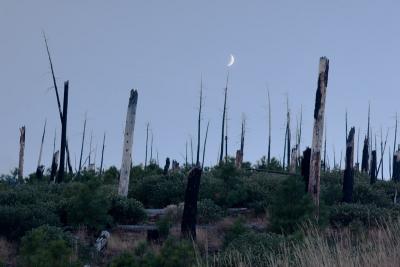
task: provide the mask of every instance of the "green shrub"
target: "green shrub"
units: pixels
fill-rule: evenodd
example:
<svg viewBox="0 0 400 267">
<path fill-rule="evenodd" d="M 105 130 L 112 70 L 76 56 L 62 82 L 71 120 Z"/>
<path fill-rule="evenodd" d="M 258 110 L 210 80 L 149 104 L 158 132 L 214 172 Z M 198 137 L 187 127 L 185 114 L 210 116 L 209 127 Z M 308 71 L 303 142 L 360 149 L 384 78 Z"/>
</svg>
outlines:
<svg viewBox="0 0 400 267">
<path fill-rule="evenodd" d="M 22 238 L 19 257 L 19 263 L 23 266 L 33 266 L 50 267 L 74 266 L 78 263 L 72 261 L 72 250 L 70 245 L 66 236 L 60 228 L 48 226 L 45 225 L 32 230 L 29 232 Z"/>
<path fill-rule="evenodd" d="M 161 238 L 167 238 L 169 234 L 172 224 L 168 217 L 165 216 L 156 222 L 156 224 Z"/>
<path fill-rule="evenodd" d="M 184 240 L 178 240 L 170 238 L 166 240 L 166 241 L 160 251 L 159 260 L 159 266 L 168 267 L 182 267 L 193 266 L 195 259 L 195 254 L 193 245 L 191 242 Z"/>
<path fill-rule="evenodd" d="M 300 177 L 292 176 L 284 180 L 278 187 L 273 197 L 272 202 L 269 208 L 271 219 L 271 228 L 274 232 L 290 234 L 297 230 L 299 226 L 309 220 L 312 220 L 314 211 L 314 205 L 309 195 L 304 190 L 305 186 L 303 181 Z"/>
<path fill-rule="evenodd" d="M 138 201 L 134 199 L 117 196 L 115 196 L 112 200 L 111 208 L 109 213 L 113 218 L 116 223 L 121 224 L 135 224 L 142 221 L 146 219 L 146 214 L 142 204 Z"/>
<path fill-rule="evenodd" d="M 225 248 L 226 247 L 234 240 L 243 235 L 249 232 L 249 229 L 245 227 L 243 220 L 243 219 L 240 218 L 234 222 L 233 225 L 228 228 L 225 233 L 224 238 L 223 244 Z"/>
<path fill-rule="evenodd" d="M 223 212 L 221 208 L 217 205 L 210 199 L 203 199 L 198 202 L 198 213 L 197 211 L 198 217 L 198 222 L 201 223 L 209 223 L 217 221 L 223 216 Z"/>
<path fill-rule="evenodd" d="M 272 233 L 257 233 L 253 231 L 247 231 L 237 236 L 237 237 L 232 240 L 226 248 L 226 252 L 227 251 L 231 250 L 244 252 L 248 251 L 256 258 L 257 255 L 262 255 L 268 252 L 275 253 L 282 249 L 285 242 L 285 238 L 280 235 Z"/>
</svg>

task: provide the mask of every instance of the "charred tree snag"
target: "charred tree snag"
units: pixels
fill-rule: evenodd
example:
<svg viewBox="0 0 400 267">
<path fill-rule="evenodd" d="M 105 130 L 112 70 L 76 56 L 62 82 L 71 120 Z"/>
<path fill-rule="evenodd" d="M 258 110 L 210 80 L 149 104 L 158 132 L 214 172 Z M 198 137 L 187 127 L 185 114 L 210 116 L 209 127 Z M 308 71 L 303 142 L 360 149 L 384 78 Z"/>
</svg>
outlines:
<svg viewBox="0 0 400 267">
<path fill-rule="evenodd" d="M 204 168 L 204 164 L 205 156 L 206 146 L 208 134 L 209 126 L 209 121 L 207 124 L 205 137 L 203 147 L 202 163 L 202 168 L 201 166 L 202 170 Z"/>
<path fill-rule="evenodd" d="M 308 186 L 310 173 L 310 162 L 311 152 L 311 148 L 307 147 L 303 152 L 303 156 L 301 162 L 301 176 L 303 177 L 305 184 L 305 192 L 309 191 L 308 190 Z"/>
<path fill-rule="evenodd" d="M 132 154 L 133 138 L 135 122 L 138 96 L 137 90 L 130 90 L 130 96 L 127 111 L 125 131 L 124 138 L 122 158 L 122 162 L 121 166 L 119 184 L 118 193 L 120 196 L 127 197 L 128 193 L 129 183 L 129 178 L 132 161 Z"/>
<path fill-rule="evenodd" d="M 197 141 L 197 145 L 196 162 L 196 166 L 200 166 L 200 151 L 201 127 L 201 121 L 202 103 L 202 97 L 203 99 L 202 91 L 202 78 L 201 80 L 200 91 L 199 104 L 198 121 Z"/>
<path fill-rule="evenodd" d="M 145 156 L 145 164 L 144 168 L 146 171 L 147 166 L 147 162 L 148 148 L 148 139 L 149 127 L 149 123 L 147 123 L 146 128 L 146 141 Z"/>
<path fill-rule="evenodd" d="M 170 165 L 170 160 L 168 156 L 166 159 L 166 162 L 164 166 L 163 173 L 165 175 L 169 174 L 168 173 L 168 172 Z"/>
<path fill-rule="evenodd" d="M 25 141 L 25 126 L 22 126 L 20 129 L 20 144 L 19 157 L 18 174 L 18 178 L 21 179 L 23 178 L 24 164 L 24 159 Z"/>
<path fill-rule="evenodd" d="M 224 90 L 224 101 L 223 110 L 222 121 L 221 136 L 220 151 L 219 164 L 221 164 L 223 163 L 224 147 L 224 138 L 225 134 L 224 133 L 225 127 L 226 109 L 227 93 L 228 87 L 229 73 L 228 73 L 226 82 L 226 86 Z"/>
<path fill-rule="evenodd" d="M 368 173 L 369 167 L 369 143 L 368 136 L 366 136 L 364 140 L 364 143 L 362 152 L 362 156 L 361 171 L 365 173 Z"/>
<path fill-rule="evenodd" d="M 287 165 L 288 169 L 290 169 L 291 151 L 291 136 L 290 121 L 290 117 L 289 100 L 287 96 L 287 126 L 286 124 L 287 131 L 286 129 L 287 135 L 286 134 L 287 140 Z"/>
<path fill-rule="evenodd" d="M 326 172 L 327 164 L 326 160 L 327 162 L 327 132 L 326 123 L 325 125 L 325 131 L 324 146 L 324 151 L 323 166 L 323 171 Z"/>
<path fill-rule="evenodd" d="M 376 182 L 377 178 L 377 157 L 376 150 L 373 150 L 371 154 L 371 163 L 370 180 L 370 184 L 374 184 Z"/>
<path fill-rule="evenodd" d="M 312 144 L 310 162 L 310 173 L 308 187 L 308 192 L 310 193 L 317 208 L 319 208 L 320 182 L 321 149 L 323 137 L 324 121 L 325 103 L 328 80 L 329 65 L 329 61 L 325 56 L 320 58 L 319 68 L 318 87 L 317 87 L 315 104 L 314 115 L 314 123 Z M 318 216 L 318 210 L 317 212 L 317 218 Z"/>
<path fill-rule="evenodd" d="M 291 151 L 291 155 L 290 160 L 291 158 L 289 172 L 292 173 L 296 173 L 297 165 L 297 157 L 298 151 L 297 153 L 298 145 L 296 145 Z"/>
<path fill-rule="evenodd" d="M 352 127 L 349 133 L 346 144 L 345 168 L 343 182 L 343 202 L 350 203 L 353 201 L 353 196 L 354 174 L 354 141 L 355 129 L 356 128 Z"/>
<path fill-rule="evenodd" d="M 85 115 L 85 117 L 83 131 L 82 138 L 81 149 L 80 153 L 80 157 L 78 171 L 78 176 L 79 176 L 81 171 L 82 165 L 82 161 L 83 151 L 85 139 L 86 128 L 86 124 L 87 120 Z"/>
<path fill-rule="evenodd" d="M 46 128 L 47 120 L 45 120 L 45 124 L 44 125 L 42 137 L 41 142 L 39 153 L 37 168 L 38 171 L 41 165 L 41 161 L 43 149 L 43 147 L 45 136 Z"/>
<path fill-rule="evenodd" d="M 101 156 L 100 171 L 100 176 L 103 172 L 103 164 L 104 156 L 105 144 L 106 134 L 105 132 L 103 138 L 102 151 Z"/>
<path fill-rule="evenodd" d="M 56 151 L 53 155 L 51 167 L 50 177 L 50 181 L 54 181 L 55 183 L 55 179 L 57 172 L 58 167 L 59 151 Z"/>
<path fill-rule="evenodd" d="M 241 135 L 240 148 L 236 153 L 236 157 L 235 164 L 237 168 L 241 168 L 243 161 L 244 151 L 244 147 L 245 129 L 245 124 L 246 122 L 244 117 L 242 118 L 241 131 Z"/>
<path fill-rule="evenodd" d="M 267 162 L 267 166 L 271 165 L 270 164 L 271 158 L 271 110 L 270 93 L 268 89 L 267 93 L 268 91 L 268 145 Z"/>
<path fill-rule="evenodd" d="M 64 84 L 64 90 L 63 107 L 62 126 L 61 143 L 60 154 L 60 158 L 59 171 L 57 177 L 57 181 L 58 183 L 62 182 L 64 177 L 65 161 L 66 146 L 67 140 L 66 134 L 67 130 L 67 121 L 68 103 L 68 99 L 69 83 L 67 80 Z"/>
<path fill-rule="evenodd" d="M 396 150 L 398 151 L 393 155 L 393 181 L 398 182 L 400 181 L 400 150 Z"/>
<path fill-rule="evenodd" d="M 181 233 L 182 237 L 187 238 L 191 238 L 196 241 L 196 229 L 197 209 L 197 205 L 199 190 L 200 182 L 202 171 L 197 165 L 189 172 L 185 195 L 184 206 L 181 225 Z"/>
</svg>

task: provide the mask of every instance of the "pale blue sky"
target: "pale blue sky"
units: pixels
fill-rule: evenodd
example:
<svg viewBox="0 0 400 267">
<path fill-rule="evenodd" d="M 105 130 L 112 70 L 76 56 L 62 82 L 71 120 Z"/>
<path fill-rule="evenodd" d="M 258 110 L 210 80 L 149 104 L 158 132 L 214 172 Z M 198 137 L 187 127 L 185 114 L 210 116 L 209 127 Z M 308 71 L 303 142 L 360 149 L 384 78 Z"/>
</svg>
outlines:
<svg viewBox="0 0 400 267">
<path fill-rule="evenodd" d="M 138 88 L 139 96 L 134 141 L 134 163 L 144 162 L 145 126 L 149 121 L 154 132 L 154 148 L 158 149 L 161 163 L 167 156 L 182 162 L 185 151 L 185 142 L 191 134 L 195 136 L 200 75 L 203 75 L 205 102 L 203 120 L 204 125 L 210 119 L 210 129 L 206 165 L 217 161 L 224 85 L 229 54 L 234 54 L 237 60 L 230 70 L 231 80 L 228 99 L 229 113 L 229 152 L 233 155 L 239 145 L 241 113 L 246 113 L 248 124 L 245 148 L 245 160 L 255 161 L 267 152 L 266 84 L 270 87 L 273 109 L 273 155 L 282 157 L 284 129 L 285 95 L 289 94 L 293 134 L 296 118 L 302 104 L 304 114 L 303 147 L 311 143 L 313 109 L 319 56 L 327 56 L 330 60 L 330 68 L 327 101 L 328 145 L 331 160 L 334 145 L 338 157 L 344 146 L 344 114 L 347 107 L 349 114 L 349 124 L 365 131 L 368 100 L 372 106 L 372 123 L 374 131 L 394 126 L 394 114 L 398 110 L 400 93 L 398 89 L 400 33 L 400 3 L 395 1 L 182 1 L 41 1 L 2 0 L 0 4 L 0 136 L 0 174 L 18 165 L 19 127 L 26 124 L 26 173 L 33 172 L 36 166 L 43 123 L 47 117 L 48 126 L 43 159 L 46 166 L 50 163 L 54 130 L 60 131 L 60 126 L 49 67 L 41 31 L 45 31 L 48 37 L 60 89 L 67 78 L 70 82 L 68 133 L 73 163 L 75 154 L 78 159 L 84 113 L 88 114 L 88 132 L 93 131 L 98 163 L 103 132 L 107 132 L 105 166 L 120 165 L 124 123 L 130 88 Z M 389 136 L 392 147 L 393 131 Z"/>
</svg>

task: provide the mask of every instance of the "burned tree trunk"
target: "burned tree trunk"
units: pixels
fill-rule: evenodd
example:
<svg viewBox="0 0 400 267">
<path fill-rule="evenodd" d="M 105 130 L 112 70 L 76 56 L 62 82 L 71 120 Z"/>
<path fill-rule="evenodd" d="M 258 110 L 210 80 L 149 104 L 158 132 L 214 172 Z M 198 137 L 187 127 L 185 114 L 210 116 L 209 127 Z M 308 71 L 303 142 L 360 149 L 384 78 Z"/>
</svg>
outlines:
<svg viewBox="0 0 400 267">
<path fill-rule="evenodd" d="M 25 126 L 22 126 L 20 129 L 20 144 L 19 157 L 18 174 L 18 178 L 21 179 L 23 178 L 24 163 L 24 159 L 25 141 Z"/>
<path fill-rule="evenodd" d="M 400 182 L 400 150 L 396 150 L 398 151 L 393 155 L 393 180 L 396 182 Z"/>
<path fill-rule="evenodd" d="M 189 172 L 185 195 L 184 206 L 181 225 L 181 235 L 186 238 L 192 238 L 194 241 L 196 238 L 196 229 L 197 209 L 197 205 L 200 182 L 202 171 L 197 165 Z"/>
<path fill-rule="evenodd" d="M 170 165 L 170 160 L 168 156 L 166 159 L 166 162 L 163 170 L 163 174 L 166 175 L 168 174 L 168 172 Z"/>
<path fill-rule="evenodd" d="M 353 198 L 354 173 L 354 139 L 355 129 L 356 128 L 352 127 L 348 136 L 346 144 L 346 151 L 345 168 L 343 182 L 343 202 L 350 203 L 352 202 Z"/>
<path fill-rule="evenodd" d="M 205 156 L 206 146 L 208 134 L 209 126 L 209 121 L 207 124 L 205 137 L 203 147 L 202 163 L 202 169 L 204 168 L 204 164 Z"/>
<path fill-rule="evenodd" d="M 369 167 L 369 141 L 367 135 L 364 140 L 364 143 L 362 152 L 362 156 L 361 171 L 365 173 L 368 173 Z"/>
<path fill-rule="evenodd" d="M 370 184 L 374 184 L 376 182 L 377 178 L 377 155 L 376 150 L 373 150 L 371 154 L 371 163 L 370 180 Z"/>
<path fill-rule="evenodd" d="M 128 193 L 129 183 L 129 178 L 132 161 L 132 154 L 133 138 L 135 122 L 138 96 L 137 90 L 130 90 L 130 96 L 127 111 L 125 130 L 123 147 L 122 160 L 119 183 L 118 194 L 121 196 L 127 197 Z"/>
<path fill-rule="evenodd" d="M 149 123 L 147 123 L 146 128 L 146 141 L 145 156 L 145 163 L 144 168 L 146 171 L 147 166 L 147 162 L 148 148 L 148 139 L 149 127 Z"/>
<path fill-rule="evenodd" d="M 242 120 L 241 131 L 241 135 L 240 148 L 241 149 L 237 150 L 236 155 L 235 164 L 237 168 L 241 168 L 243 161 L 244 151 L 244 147 L 245 129 L 245 120 L 244 116 Z"/>
<path fill-rule="evenodd" d="M 307 147 L 303 152 L 303 156 L 301 162 L 301 176 L 303 177 L 305 184 L 305 192 L 309 191 L 308 190 L 308 186 L 310 173 L 310 162 L 311 152 L 311 148 Z"/>
<path fill-rule="evenodd" d="M 41 161 L 42 155 L 43 147 L 45 136 L 46 128 L 47 120 L 46 120 L 44 125 L 42 137 L 41 142 L 39 153 L 37 168 L 37 172 L 38 171 L 41 165 Z"/>
<path fill-rule="evenodd" d="M 200 153 L 201 131 L 201 120 L 202 104 L 203 100 L 202 99 L 203 97 L 202 92 L 202 79 L 201 81 L 200 89 L 199 106 L 198 119 L 197 144 L 196 161 L 196 165 L 199 166 L 200 166 Z"/>
<path fill-rule="evenodd" d="M 100 171 L 100 176 L 103 172 L 103 164 L 104 156 L 105 144 L 106 134 L 105 132 L 103 138 L 102 151 L 101 156 Z"/>
<path fill-rule="evenodd" d="M 228 84 L 229 74 L 227 75 L 226 86 L 224 90 L 224 101 L 223 110 L 222 123 L 221 134 L 220 153 L 219 164 L 221 164 L 223 163 L 224 147 L 224 137 L 225 137 L 224 133 L 225 127 L 226 109 L 227 94 Z"/>
<path fill-rule="evenodd" d="M 320 58 L 319 69 L 318 85 L 316 93 L 315 107 L 314 112 L 314 123 L 313 134 L 310 163 L 310 174 L 309 178 L 308 191 L 311 195 L 316 206 L 319 207 L 320 183 L 321 148 L 323 138 L 324 120 L 325 105 L 326 91 L 328 82 L 329 60 L 325 57 Z"/>
<path fill-rule="evenodd" d="M 63 181 L 64 176 L 65 160 L 65 156 L 67 139 L 66 135 L 67 131 L 67 121 L 68 103 L 68 99 L 69 83 L 67 80 L 64 84 L 64 91 L 63 106 L 62 127 L 61 141 L 60 156 L 60 160 L 59 171 L 57 177 L 57 182 L 59 183 Z"/>
<path fill-rule="evenodd" d="M 297 159 L 298 151 L 297 153 L 298 145 L 296 145 L 291 151 L 291 155 L 290 159 L 291 159 L 290 163 L 290 167 L 289 169 L 290 173 L 296 173 L 297 165 Z"/>
<path fill-rule="evenodd" d="M 269 117 L 268 124 L 268 144 L 267 161 L 267 166 L 269 166 L 270 165 L 271 157 L 270 158 L 271 154 L 271 110 L 270 93 L 268 89 L 268 119 Z"/>
<path fill-rule="evenodd" d="M 83 131 L 82 138 L 81 149 L 80 153 L 80 157 L 78 171 L 78 176 L 79 176 L 81 171 L 82 165 L 82 161 L 83 151 L 85 139 L 86 128 L 86 124 L 87 120 L 85 115 L 85 117 Z"/>
<path fill-rule="evenodd" d="M 53 155 L 51 167 L 50 177 L 50 181 L 54 181 L 55 183 L 55 178 L 57 174 L 58 165 L 59 155 L 59 151 L 56 151 Z"/>
</svg>

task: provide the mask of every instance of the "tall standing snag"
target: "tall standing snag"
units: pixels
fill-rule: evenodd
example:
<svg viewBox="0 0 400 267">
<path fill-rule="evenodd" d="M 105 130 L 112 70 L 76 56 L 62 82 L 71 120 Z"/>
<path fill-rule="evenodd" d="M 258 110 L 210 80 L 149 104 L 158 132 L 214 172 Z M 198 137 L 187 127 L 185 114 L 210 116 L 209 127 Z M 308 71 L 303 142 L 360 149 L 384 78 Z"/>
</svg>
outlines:
<svg viewBox="0 0 400 267">
<path fill-rule="evenodd" d="M 311 152 L 310 165 L 310 173 L 308 187 L 308 191 L 311 195 L 316 206 L 319 207 L 320 183 L 320 176 L 321 154 L 321 149 L 323 137 L 324 121 L 325 103 L 326 93 L 328 81 L 329 61 L 325 56 L 320 58 L 319 68 L 318 87 L 317 87 L 315 103 L 314 116 L 314 120 L 313 135 Z"/>
<path fill-rule="evenodd" d="M 343 182 L 343 201 L 349 203 L 351 203 L 353 199 L 353 195 L 354 175 L 354 141 L 355 129 L 356 128 L 352 127 L 349 133 L 346 144 L 346 158 L 344 175 Z"/>
<path fill-rule="evenodd" d="M 23 177 L 24 158 L 25 142 L 25 126 L 22 126 L 20 129 L 20 142 L 19 159 L 18 176 L 19 179 L 22 179 Z"/>
<path fill-rule="evenodd" d="M 122 196 L 127 197 L 128 194 L 129 180 L 132 158 L 132 150 L 134 129 L 138 96 L 137 90 L 130 90 L 130 95 L 129 102 L 127 112 L 124 139 L 123 147 L 122 162 L 121 166 L 119 183 L 118 194 Z"/>
<path fill-rule="evenodd" d="M 201 167 L 195 166 L 190 172 L 188 176 L 187 187 L 186 187 L 184 204 L 184 208 L 182 217 L 181 228 L 181 233 L 183 237 L 196 239 L 196 230 L 197 208 L 197 204 L 201 177 L 202 173 Z"/>
<path fill-rule="evenodd" d="M 64 88 L 63 107 L 62 126 L 61 141 L 60 156 L 60 160 L 59 171 L 57 177 L 57 182 L 62 182 L 64 177 L 65 161 L 65 157 L 67 142 L 67 122 L 68 102 L 69 83 L 67 80 L 64 84 Z"/>
</svg>

